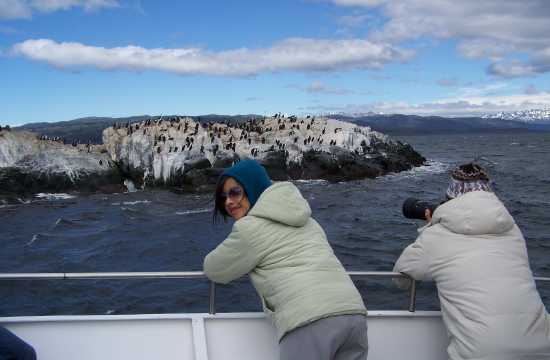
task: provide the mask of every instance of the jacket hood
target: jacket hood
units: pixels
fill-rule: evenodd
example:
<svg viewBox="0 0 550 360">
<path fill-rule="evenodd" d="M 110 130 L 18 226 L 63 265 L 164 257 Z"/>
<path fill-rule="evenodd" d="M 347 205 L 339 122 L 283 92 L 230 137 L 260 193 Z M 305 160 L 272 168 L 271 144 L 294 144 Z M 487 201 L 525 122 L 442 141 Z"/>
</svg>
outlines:
<svg viewBox="0 0 550 360">
<path fill-rule="evenodd" d="M 309 204 L 302 196 L 296 186 L 289 182 L 280 182 L 269 187 L 263 192 L 257 202 L 248 213 L 248 215 L 264 218 L 273 221 L 296 227 L 301 227 L 305 225 L 311 216 L 311 210 Z"/>
<path fill-rule="evenodd" d="M 501 234 L 510 230 L 515 226 L 515 222 L 503 204 L 494 193 L 483 191 L 472 191 L 449 201 L 441 205 L 435 210 L 432 220 L 432 224 L 440 224 L 452 232 L 467 235 Z"/>
</svg>

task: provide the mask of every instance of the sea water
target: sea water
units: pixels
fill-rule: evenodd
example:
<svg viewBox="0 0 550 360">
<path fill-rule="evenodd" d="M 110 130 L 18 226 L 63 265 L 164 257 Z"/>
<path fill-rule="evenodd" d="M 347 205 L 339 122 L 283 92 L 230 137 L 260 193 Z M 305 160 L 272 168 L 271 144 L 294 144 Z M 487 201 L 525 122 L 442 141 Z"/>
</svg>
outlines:
<svg viewBox="0 0 550 360">
<path fill-rule="evenodd" d="M 461 163 L 476 160 L 489 171 L 496 193 L 506 205 L 525 235 L 532 270 L 536 276 L 550 276 L 550 133 L 486 133 L 397 137 L 411 145 L 429 160 L 425 166 L 375 179 L 338 183 L 322 181 L 299 181 L 295 182 L 311 206 L 314 218 L 322 225 L 337 256 L 348 270 L 390 271 L 403 248 L 413 242 L 422 223 L 404 218 L 401 213 L 402 202 L 409 196 L 436 202 L 443 198 L 451 169 Z M 83 196 L 76 194 L 38 194 L 32 202 L 0 206 L 0 272 L 92 272 L 131 271 L 201 271 L 204 256 L 225 238 L 231 228 L 231 222 L 212 224 L 212 194 L 177 194 L 163 190 L 147 190 L 121 194 Z M 208 280 L 164 279 L 160 280 L 62 280 L 8 281 L 0 282 L 0 316 L 71 314 L 114 314 L 208 312 L 209 285 Z M 407 309 L 409 293 L 395 288 L 389 278 L 368 278 L 355 280 L 370 309 Z M 259 299 L 246 277 L 225 286 L 217 286 L 216 311 L 261 311 Z M 417 305 L 420 310 L 437 310 L 439 306 L 434 285 L 428 282 L 419 284 Z M 546 306 L 550 307 L 550 283 L 540 282 L 538 287 Z"/>
</svg>

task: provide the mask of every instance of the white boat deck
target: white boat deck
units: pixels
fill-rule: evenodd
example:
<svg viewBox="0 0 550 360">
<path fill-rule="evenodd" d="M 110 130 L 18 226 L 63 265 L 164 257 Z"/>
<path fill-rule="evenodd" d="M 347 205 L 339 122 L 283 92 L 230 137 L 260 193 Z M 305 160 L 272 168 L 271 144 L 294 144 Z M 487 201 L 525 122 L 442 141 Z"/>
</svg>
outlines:
<svg viewBox="0 0 550 360">
<path fill-rule="evenodd" d="M 228 313 L 215 315 L 207 314 L 114 315 L 102 316 L 60 316 L 10 317 L 0 318 L 0 323 L 34 346 L 40 360 L 78 359 L 83 360 L 115 359 L 120 360 L 180 359 L 193 360 L 277 360 L 279 355 L 275 331 L 270 321 L 261 313 Z M 439 312 L 370 311 L 368 316 L 369 360 L 442 360 L 447 359 L 445 349 L 448 341 Z"/>
</svg>

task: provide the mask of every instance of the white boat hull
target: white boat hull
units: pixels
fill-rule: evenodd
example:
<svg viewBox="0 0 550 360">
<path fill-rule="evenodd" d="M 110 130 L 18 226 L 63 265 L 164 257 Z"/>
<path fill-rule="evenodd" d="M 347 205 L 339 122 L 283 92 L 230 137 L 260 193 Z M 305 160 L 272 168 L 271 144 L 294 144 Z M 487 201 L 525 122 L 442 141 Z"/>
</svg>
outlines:
<svg viewBox="0 0 550 360">
<path fill-rule="evenodd" d="M 275 331 L 270 321 L 261 313 L 227 313 L 214 315 L 206 314 L 162 314 L 140 315 L 72 316 L 10 317 L 0 318 L 0 323 L 34 346 L 40 360 L 53 360 L 70 359 L 81 360 L 130 359 L 134 360 L 169 359 L 208 360 L 277 360 L 279 355 Z M 447 335 L 441 319 L 440 312 L 370 311 L 368 316 L 369 360 L 446 360 Z"/>
</svg>

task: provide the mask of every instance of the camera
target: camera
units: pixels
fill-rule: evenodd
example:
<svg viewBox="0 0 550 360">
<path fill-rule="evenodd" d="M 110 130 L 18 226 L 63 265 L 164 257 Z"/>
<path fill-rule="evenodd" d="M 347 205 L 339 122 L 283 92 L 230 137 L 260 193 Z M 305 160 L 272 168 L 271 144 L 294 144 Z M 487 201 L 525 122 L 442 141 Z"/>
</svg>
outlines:
<svg viewBox="0 0 550 360">
<path fill-rule="evenodd" d="M 427 220 L 425 214 L 425 210 L 429 208 L 431 215 L 439 205 L 424 201 L 414 198 L 407 198 L 403 204 L 403 209 L 402 207 L 403 215 L 407 218 L 412 219 Z"/>
</svg>

